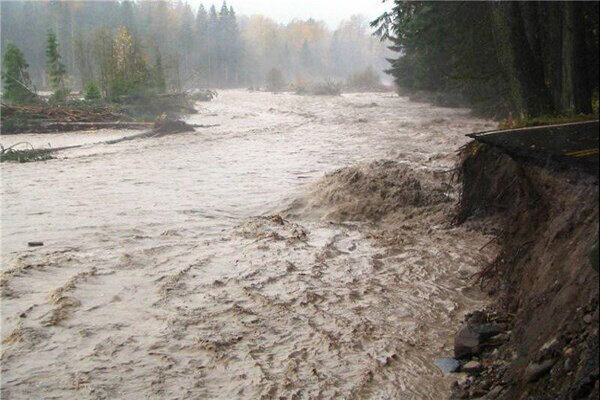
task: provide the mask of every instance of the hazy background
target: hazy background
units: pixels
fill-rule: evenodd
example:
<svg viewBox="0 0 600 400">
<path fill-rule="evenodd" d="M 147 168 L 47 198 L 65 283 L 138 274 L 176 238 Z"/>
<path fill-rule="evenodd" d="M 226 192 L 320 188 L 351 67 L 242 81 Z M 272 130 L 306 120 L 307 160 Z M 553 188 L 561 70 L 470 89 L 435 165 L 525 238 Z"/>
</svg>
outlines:
<svg viewBox="0 0 600 400">
<path fill-rule="evenodd" d="M 346 82 L 351 76 L 371 68 L 384 82 L 392 81 L 383 71 L 390 66 L 385 57 L 393 56 L 385 44 L 373 36 L 369 22 L 387 9 L 380 0 L 298 0 L 283 1 L 263 0 L 206 0 L 146 1 L 106 0 L 102 1 L 1 1 L 1 38 L 2 48 L 10 40 L 24 52 L 33 82 L 38 89 L 46 89 L 45 53 L 48 31 L 53 31 L 58 37 L 59 51 L 68 73 L 69 86 L 76 89 L 102 80 L 102 66 L 120 28 L 126 28 L 133 39 L 132 45 L 150 67 L 161 58 L 169 89 L 204 87 L 220 88 L 264 86 L 268 72 L 278 69 L 287 83 L 304 83 L 329 81 Z"/>
<path fill-rule="evenodd" d="M 335 29 L 343 20 L 347 20 L 353 15 L 362 15 L 371 20 L 377 17 L 390 8 L 390 3 L 385 3 L 381 0 L 230 0 L 226 3 L 235 8 L 238 13 L 246 15 L 261 14 L 282 23 L 287 23 L 295 19 L 312 19 L 325 21 L 329 28 Z M 208 8 L 213 2 L 205 0 L 193 0 L 189 2 L 195 7 L 201 4 Z"/>
</svg>

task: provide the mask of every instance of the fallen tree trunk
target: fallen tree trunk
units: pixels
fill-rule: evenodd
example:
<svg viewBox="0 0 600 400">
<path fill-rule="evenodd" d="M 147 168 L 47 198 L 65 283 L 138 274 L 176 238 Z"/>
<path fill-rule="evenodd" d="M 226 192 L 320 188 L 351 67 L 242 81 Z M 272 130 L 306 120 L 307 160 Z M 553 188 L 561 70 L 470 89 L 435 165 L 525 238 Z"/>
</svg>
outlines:
<svg viewBox="0 0 600 400">
<path fill-rule="evenodd" d="M 34 133 L 48 134 L 50 133 L 108 129 L 146 129 L 152 127 L 154 123 L 148 122 L 130 122 L 126 121 L 106 122 L 71 122 L 30 120 L 17 125 L 13 124 L 0 124 L 0 133 L 5 134 Z"/>
</svg>

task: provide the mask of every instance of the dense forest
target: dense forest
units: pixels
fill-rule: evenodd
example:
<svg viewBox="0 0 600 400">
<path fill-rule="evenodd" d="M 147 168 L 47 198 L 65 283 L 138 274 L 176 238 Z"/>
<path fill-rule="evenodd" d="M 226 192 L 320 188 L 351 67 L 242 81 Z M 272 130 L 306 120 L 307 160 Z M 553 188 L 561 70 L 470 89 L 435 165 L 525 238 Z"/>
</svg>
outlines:
<svg viewBox="0 0 600 400">
<path fill-rule="evenodd" d="M 49 32 L 56 34 L 57 50 L 67 73 L 66 86 L 73 88 L 84 88 L 92 81 L 102 83 L 107 52 L 115 52 L 114 45 L 120 35 L 135 56 L 150 66 L 164 68 L 166 83 L 170 88 L 259 86 L 264 84 L 270 70 L 277 68 L 287 82 L 329 79 L 343 81 L 351 75 L 372 66 L 378 72 L 385 68 L 385 57 L 389 50 L 370 34 L 368 22 L 360 17 L 353 17 L 332 31 L 323 22 L 312 20 L 297 20 L 282 25 L 262 16 L 240 16 L 225 2 L 220 6 L 192 8 L 190 4 L 179 1 L 113 1 L 10 1 L 1 3 L 2 22 L 1 33 L 3 55 L 9 42 L 20 48 L 29 66 L 29 76 L 37 89 L 50 89 L 46 50 Z"/>
<path fill-rule="evenodd" d="M 498 115 L 541 115 L 583 113 L 587 114 L 597 107 L 598 91 L 598 2 L 506 2 L 431 2 L 394 0 L 393 9 L 372 23 L 379 35 L 393 42 L 392 49 L 401 54 L 392 60 L 390 71 L 400 89 L 442 92 L 484 113 Z"/>
</svg>

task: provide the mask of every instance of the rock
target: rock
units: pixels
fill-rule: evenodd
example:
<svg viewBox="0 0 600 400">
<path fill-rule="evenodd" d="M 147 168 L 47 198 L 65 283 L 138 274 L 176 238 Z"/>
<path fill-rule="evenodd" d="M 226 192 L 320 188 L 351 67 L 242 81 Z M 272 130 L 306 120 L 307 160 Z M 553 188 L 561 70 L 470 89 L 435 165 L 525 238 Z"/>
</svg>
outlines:
<svg viewBox="0 0 600 400">
<path fill-rule="evenodd" d="M 510 340 L 510 332 L 502 332 L 492 337 L 491 340 L 495 342 L 502 343 Z"/>
<path fill-rule="evenodd" d="M 567 359 L 568 358 L 572 357 L 574 353 L 574 349 L 571 347 L 569 347 L 564 350 L 564 355 Z"/>
<path fill-rule="evenodd" d="M 491 391 L 483 398 L 486 400 L 493 400 L 497 398 L 500 394 L 503 388 L 502 386 L 495 386 L 495 387 L 491 389 Z"/>
<path fill-rule="evenodd" d="M 591 314 L 586 314 L 583 318 L 583 320 L 586 324 L 590 324 L 592 322 L 592 318 L 593 319 Z"/>
<path fill-rule="evenodd" d="M 544 375 L 550 371 L 550 370 L 557 361 L 554 359 L 550 359 L 539 363 L 530 363 L 528 367 L 526 368 L 525 373 L 525 378 L 527 382 L 534 382 L 541 378 Z"/>
<path fill-rule="evenodd" d="M 548 359 L 554 357 L 560 350 L 559 342 L 557 338 L 554 338 L 543 344 L 539 351 L 538 356 L 538 360 Z"/>
<path fill-rule="evenodd" d="M 480 349 L 481 341 L 481 335 L 473 329 L 469 324 L 465 324 L 459 331 L 455 337 L 454 344 L 454 352 L 455 358 L 463 358 L 475 354 L 479 353 Z"/>
<path fill-rule="evenodd" d="M 574 360 L 571 358 L 569 358 L 565 360 L 564 365 L 564 370 L 568 372 L 573 370 L 574 364 Z"/>
<path fill-rule="evenodd" d="M 460 367 L 460 362 L 457 360 L 453 358 L 443 358 L 435 361 L 435 364 L 442 372 L 447 373 L 452 373 L 457 371 Z"/>
<path fill-rule="evenodd" d="M 42 242 L 28 242 L 28 246 L 31 247 L 39 247 L 44 246 L 44 243 Z"/>
<path fill-rule="evenodd" d="M 471 398 L 480 398 L 488 393 L 484 390 L 478 387 L 477 387 L 470 389 L 470 394 Z"/>
<path fill-rule="evenodd" d="M 463 365 L 461 370 L 464 372 L 469 373 L 476 373 L 480 372 L 483 368 L 481 363 L 476 361 L 470 361 Z"/>
<path fill-rule="evenodd" d="M 481 336 L 482 340 L 486 340 L 498 335 L 502 333 L 506 330 L 506 327 L 500 324 L 494 323 L 485 323 L 483 324 L 477 324 L 471 325 L 471 328 Z"/>
<path fill-rule="evenodd" d="M 556 347 L 558 343 L 558 339 L 554 338 L 550 340 L 543 345 L 540 350 L 542 352 L 546 352 L 544 351 L 550 350 Z"/>
<path fill-rule="evenodd" d="M 490 359 L 495 360 L 499 358 L 500 353 L 498 349 L 499 348 L 495 348 L 490 355 Z"/>
</svg>

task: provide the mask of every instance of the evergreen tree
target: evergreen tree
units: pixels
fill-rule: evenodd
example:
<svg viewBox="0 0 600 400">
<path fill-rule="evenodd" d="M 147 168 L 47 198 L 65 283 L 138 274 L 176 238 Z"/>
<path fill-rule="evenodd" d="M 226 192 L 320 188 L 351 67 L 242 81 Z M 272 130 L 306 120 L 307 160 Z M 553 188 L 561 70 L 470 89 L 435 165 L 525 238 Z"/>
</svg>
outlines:
<svg viewBox="0 0 600 400">
<path fill-rule="evenodd" d="M 208 71 L 208 14 L 204 6 L 200 4 L 197 12 L 194 29 L 195 42 L 194 47 L 193 63 L 195 70 L 194 77 L 197 83 L 203 78 L 205 82 Z"/>
<path fill-rule="evenodd" d="M 96 82 L 91 81 L 87 83 L 84 95 L 85 100 L 96 100 L 102 98 L 101 93 L 99 88 Z"/>
<path fill-rule="evenodd" d="M 28 72 L 29 65 L 20 49 L 12 43 L 8 42 L 4 53 L 2 65 L 3 100 L 12 103 L 25 103 L 34 99 L 35 95 L 31 89 L 31 83 Z"/>
<path fill-rule="evenodd" d="M 54 91 L 53 96 L 54 100 L 63 100 L 69 92 L 65 87 L 66 68 L 61 61 L 61 57 L 58 51 L 58 42 L 55 32 L 49 31 L 47 35 L 46 58 L 46 72 L 48 76 L 51 89 Z"/>
<path fill-rule="evenodd" d="M 156 59 L 155 64 L 153 70 L 153 78 L 155 87 L 159 93 L 164 93 L 166 90 L 166 82 L 164 72 L 161 55 L 159 51 L 157 51 Z"/>
<path fill-rule="evenodd" d="M 176 83 L 179 69 L 173 67 L 179 55 L 182 84 L 228 87 L 263 81 L 272 65 L 280 67 L 285 78 L 289 78 L 306 69 L 310 69 L 311 79 L 320 79 L 331 76 L 341 80 L 371 64 L 378 70 L 383 69 L 385 45 L 378 43 L 365 32 L 361 35 L 352 34 L 355 23 L 342 24 L 338 30 L 343 32 L 339 54 L 334 54 L 331 44 L 333 34 L 319 22 L 298 20 L 285 24 L 279 24 L 265 17 L 255 16 L 247 18 L 241 26 L 234 10 L 228 3 L 207 9 L 200 5 L 194 17 L 188 0 L 166 1 L 105 0 L 101 2 L 87 1 L 38 1 L 24 0 L 3 2 L 0 40 L 4 49 L 8 40 L 18 45 L 30 64 L 29 72 L 33 81 L 45 87 L 51 86 L 44 52 L 38 51 L 47 45 L 47 27 L 51 27 L 60 46 L 60 61 L 73 76 L 79 87 L 84 91 L 89 81 L 97 81 L 104 96 L 110 93 L 109 81 L 115 76 L 114 35 L 120 27 L 125 27 L 139 47 L 153 49 L 150 55 L 154 61 L 156 55 L 154 48 L 161 52 L 166 81 Z M 311 64 L 309 68 L 302 67 L 300 60 L 304 40 L 312 60 L 305 58 L 304 64 Z"/>
<path fill-rule="evenodd" d="M 598 91 L 598 2 L 467 2 L 434 2 L 394 0 L 393 10 L 373 22 L 378 34 L 394 43 L 392 49 L 401 54 L 392 61 L 390 71 L 400 88 L 411 90 L 425 90 L 448 93 L 475 108 L 493 115 L 513 113 L 519 115 L 536 116 L 551 113 L 589 113 L 592 109 L 592 93 Z"/>
<path fill-rule="evenodd" d="M 102 27 L 95 32 L 93 38 L 93 46 L 94 64 L 97 66 L 99 79 L 100 88 L 103 96 L 110 96 L 110 83 L 115 72 L 114 53 L 114 44 L 112 36 L 108 28 Z"/>
<path fill-rule="evenodd" d="M 207 77 L 210 82 L 217 82 L 218 60 L 219 48 L 218 44 L 219 38 L 219 18 L 215 6 L 212 5 L 209 12 L 209 17 L 207 30 L 208 34 L 207 53 Z"/>
</svg>

